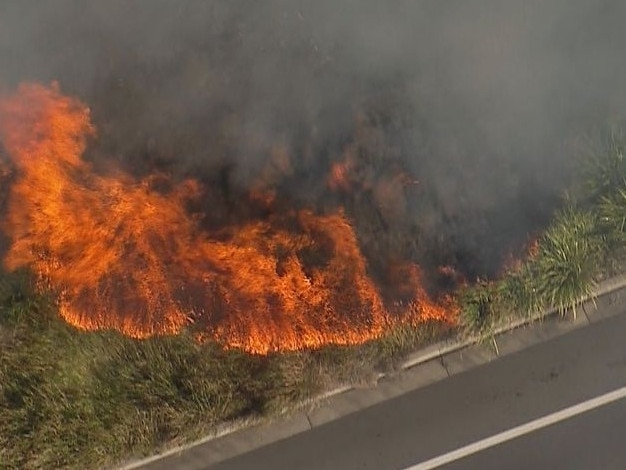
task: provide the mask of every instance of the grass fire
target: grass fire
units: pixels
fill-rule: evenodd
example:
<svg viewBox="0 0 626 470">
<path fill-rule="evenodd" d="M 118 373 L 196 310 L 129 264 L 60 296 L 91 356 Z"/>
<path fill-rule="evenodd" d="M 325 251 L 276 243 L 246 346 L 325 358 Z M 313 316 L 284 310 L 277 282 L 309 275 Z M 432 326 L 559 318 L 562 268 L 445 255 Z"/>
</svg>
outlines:
<svg viewBox="0 0 626 470">
<path fill-rule="evenodd" d="M 187 2 L 152 0 L 94 2 L 59 0 L 52 2 L 0 2 L 0 468 L 105 468 L 200 438 L 222 426 L 271 418 L 313 402 L 331 388 L 374 384 L 381 373 L 394 372 L 407 356 L 439 340 L 491 340 L 495 331 L 513 322 L 554 309 L 570 317 L 603 279 L 623 273 L 626 262 L 626 111 L 624 0 L 438 1 L 419 2 L 246 0 Z"/>
<path fill-rule="evenodd" d="M 159 175 L 137 179 L 115 169 L 102 176 L 81 158 L 90 137 L 97 138 L 86 106 L 73 98 L 62 95 L 57 86 L 26 84 L 0 102 L 0 136 L 15 168 L 15 177 L 10 186 L 8 210 L 3 227 L 11 242 L 5 261 L 6 268 L 33 267 L 44 286 L 59 293 L 59 314 L 71 324 L 84 329 L 112 328 L 132 337 L 143 338 L 157 334 L 173 334 L 194 326 L 199 337 L 209 337 L 229 347 L 239 347 L 253 353 L 319 347 L 326 344 L 358 344 L 377 337 L 394 324 L 434 320 L 455 323 L 457 315 L 453 302 L 434 303 L 421 285 L 419 267 L 405 265 L 405 306 L 388 309 L 369 274 L 353 228 L 342 211 L 319 215 L 310 210 L 289 210 L 210 233 L 197 221 L 203 214 L 189 215 L 186 205 L 212 188 L 199 186 L 198 181 L 186 180 L 162 192 L 154 187 Z"/>
</svg>

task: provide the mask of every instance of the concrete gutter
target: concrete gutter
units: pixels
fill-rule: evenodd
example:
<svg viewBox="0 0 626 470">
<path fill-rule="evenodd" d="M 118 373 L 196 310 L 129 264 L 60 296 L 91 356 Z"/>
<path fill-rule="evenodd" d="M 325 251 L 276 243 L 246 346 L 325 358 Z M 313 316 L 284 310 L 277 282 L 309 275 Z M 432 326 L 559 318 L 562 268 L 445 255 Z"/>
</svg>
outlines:
<svg viewBox="0 0 626 470">
<path fill-rule="evenodd" d="M 219 426 L 214 433 L 192 443 L 170 449 L 162 453 L 121 466 L 118 470 L 131 470 L 146 466 L 148 470 L 167 469 L 171 468 L 200 469 L 227 459 L 300 433 L 415 389 L 425 386 L 493 360 L 500 356 L 524 349 L 541 341 L 545 341 L 598 320 L 626 311 L 626 274 L 600 283 L 595 290 L 593 297 L 583 302 L 577 316 L 570 315 L 562 320 L 556 309 L 536 315 L 514 320 L 500 326 L 494 332 L 489 343 L 479 336 L 445 340 L 426 347 L 409 356 L 396 372 L 379 374 L 375 383 L 370 387 L 347 385 L 333 389 L 299 406 L 299 410 L 287 415 L 274 418 L 244 420 Z"/>
</svg>

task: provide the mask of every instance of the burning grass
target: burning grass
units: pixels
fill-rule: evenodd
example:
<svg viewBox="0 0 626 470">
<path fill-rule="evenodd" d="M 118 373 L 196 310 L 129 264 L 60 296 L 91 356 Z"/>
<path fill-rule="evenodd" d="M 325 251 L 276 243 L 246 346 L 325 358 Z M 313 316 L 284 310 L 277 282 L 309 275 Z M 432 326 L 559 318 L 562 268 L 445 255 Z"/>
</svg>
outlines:
<svg viewBox="0 0 626 470">
<path fill-rule="evenodd" d="M 2 349 L 0 461 L 13 468 L 72 467 L 82 468 L 110 464 L 120 458 L 147 453 L 164 444 L 177 444 L 202 435 L 220 423 L 274 414 L 295 406 L 335 384 L 358 381 L 394 364 L 409 351 L 446 331 L 456 322 L 456 306 L 451 300 L 433 301 L 424 287 L 420 267 L 402 260 L 390 264 L 394 287 L 402 299 L 386 300 L 371 277 L 353 227 L 341 209 L 319 214 L 311 209 L 292 209 L 279 213 L 268 213 L 211 230 L 187 206 L 203 204 L 202 193 L 211 189 L 192 179 L 175 184 L 162 175 L 138 178 L 115 169 L 99 174 L 82 156 L 90 138 L 96 138 L 86 106 L 61 94 L 56 86 L 24 85 L 16 95 L 3 99 L 0 105 L 0 135 L 12 169 L 4 174 L 3 230 L 8 237 L 0 302 L 0 330 L 6 347 Z M 263 189 L 249 193 L 250 203 L 270 209 L 276 199 Z"/>
<path fill-rule="evenodd" d="M 81 158 L 88 136 L 93 134 L 86 107 L 54 90 L 38 86 L 24 89 L 21 98 L 4 102 L 3 144 L 18 172 L 0 168 L 1 181 L 11 188 L 8 199 L 0 202 L 9 212 L 3 226 L 10 238 L 6 265 L 14 272 L 0 272 L 0 461 L 8 468 L 84 468 L 110 465 L 120 460 L 192 440 L 226 422 L 274 415 L 296 407 L 334 385 L 366 381 L 382 370 L 392 369 L 406 354 L 442 336 L 466 330 L 488 334 L 504 317 L 532 314 L 554 306 L 562 312 L 577 305 L 598 279 L 622 268 L 625 250 L 626 167 L 623 163 L 623 146 L 616 137 L 597 158 L 585 180 L 589 182 L 520 259 L 495 281 L 464 282 L 452 267 L 440 268 L 441 275 L 463 285 L 455 296 L 461 309 L 461 328 L 456 328 L 457 301 L 434 302 L 425 290 L 419 268 L 411 262 L 388 263 L 388 282 L 401 299 L 389 303 L 371 276 L 353 227 L 344 212 L 317 213 L 313 209 L 249 219 L 225 231 L 211 232 L 190 215 L 185 204 L 201 194 L 199 182 L 188 181 L 156 191 L 154 179 L 139 179 L 123 173 L 99 174 Z M 332 167 L 328 187 L 344 192 L 356 184 L 348 176 L 354 160 Z M 373 195 L 397 208 L 401 184 L 414 184 L 403 176 L 402 181 L 379 186 Z M 268 209 L 275 203 L 275 194 L 262 190 L 251 192 L 249 200 Z M 207 312 L 206 307 L 230 307 L 228 311 Z"/>
<path fill-rule="evenodd" d="M 150 453 L 164 445 L 175 445 L 197 438 L 224 422 L 273 415 L 293 408 L 333 385 L 366 381 L 379 371 L 391 368 L 406 354 L 450 332 L 437 321 L 394 327 L 377 340 L 353 347 L 328 346 L 316 351 L 299 351 L 261 356 L 225 349 L 211 340 L 200 344 L 187 334 L 137 341 L 114 332 L 78 332 L 59 317 L 54 299 L 36 290 L 31 276 L 23 271 L 1 274 L 0 321 L 1 362 L 0 459 L 8 468 L 84 468 L 110 465 L 122 458 Z M 464 324 L 470 329 L 486 332 L 505 315 L 531 313 L 552 305 L 566 307 L 575 305 L 586 292 L 595 278 L 606 272 L 608 255 L 626 251 L 626 243 L 614 244 L 605 252 L 608 235 L 621 232 L 622 226 L 606 215 L 591 217 L 593 205 L 586 210 L 564 210 L 549 230 L 536 241 L 528 255 L 496 282 L 483 281 L 467 287 L 458 296 L 464 311 Z M 596 199 L 606 205 L 605 196 Z"/>
<path fill-rule="evenodd" d="M 445 299 L 439 304 L 423 289 L 420 269 L 409 262 L 402 262 L 403 290 L 410 301 L 390 311 L 370 275 L 354 229 L 340 207 L 328 214 L 319 214 L 309 209 L 291 210 L 255 218 L 210 231 L 197 220 L 206 214 L 190 215 L 187 205 L 202 202 L 202 193 L 212 191 L 191 178 L 175 185 L 162 175 L 171 189 L 162 192 L 154 188 L 156 175 L 138 179 L 116 169 L 105 175 L 99 174 L 82 158 L 89 138 L 95 135 L 88 108 L 77 100 L 62 95 L 58 88 L 26 83 L 15 94 L 0 101 L 0 136 L 17 173 L 11 185 L 6 218 L 1 226 L 11 241 L 4 263 L 9 270 L 25 267 L 33 269 L 42 285 L 59 293 L 59 313 L 68 323 L 85 330 L 114 329 L 135 338 L 178 333 L 192 325 L 200 338 L 257 353 L 313 348 L 328 344 L 359 344 L 378 337 L 395 325 L 435 320 L 455 323 L 456 307 Z"/>
</svg>

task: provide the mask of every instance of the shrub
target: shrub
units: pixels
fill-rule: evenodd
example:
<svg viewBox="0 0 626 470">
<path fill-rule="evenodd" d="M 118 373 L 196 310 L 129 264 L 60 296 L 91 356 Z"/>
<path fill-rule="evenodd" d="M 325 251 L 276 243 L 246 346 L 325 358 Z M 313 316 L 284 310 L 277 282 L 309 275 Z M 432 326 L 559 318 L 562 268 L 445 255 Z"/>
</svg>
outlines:
<svg viewBox="0 0 626 470">
<path fill-rule="evenodd" d="M 575 309 L 576 305 L 591 294 L 600 265 L 606 251 L 606 238 L 598 229 L 598 219 L 593 213 L 569 208 L 557 215 L 554 222 L 540 240 L 538 252 L 530 267 L 540 305 L 555 307 L 562 313 L 569 308 Z"/>
</svg>

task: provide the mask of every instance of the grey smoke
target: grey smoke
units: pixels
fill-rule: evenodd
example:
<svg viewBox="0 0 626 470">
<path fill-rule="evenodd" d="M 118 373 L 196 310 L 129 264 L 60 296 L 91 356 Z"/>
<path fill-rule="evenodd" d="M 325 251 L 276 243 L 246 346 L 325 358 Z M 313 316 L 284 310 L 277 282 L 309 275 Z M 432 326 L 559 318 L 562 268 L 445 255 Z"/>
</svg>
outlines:
<svg viewBox="0 0 626 470">
<path fill-rule="evenodd" d="M 59 81 L 63 91 L 85 100 L 91 107 L 100 138 L 87 157 L 97 161 L 114 159 L 139 175 L 156 166 L 180 176 L 200 176 L 210 184 L 220 185 L 232 209 L 237 205 L 237 192 L 254 186 L 260 174 L 293 203 L 323 208 L 342 203 L 356 221 L 366 251 L 374 260 L 386 256 L 411 256 L 426 264 L 459 264 L 471 275 L 495 272 L 505 252 L 518 245 L 548 219 L 575 165 L 581 136 L 597 127 L 623 119 L 626 102 L 626 3 L 621 0 L 575 0 L 375 1 L 371 0 L 263 1 L 59 1 L 37 2 L 0 0 L 0 89 L 11 90 L 21 81 Z M 361 186 L 353 195 L 333 195 L 323 183 L 332 163 L 344 159 L 350 147 L 360 163 L 354 177 Z M 400 170 L 409 171 L 419 182 L 390 197 L 397 209 L 379 207 L 385 202 L 379 182 Z"/>
</svg>

